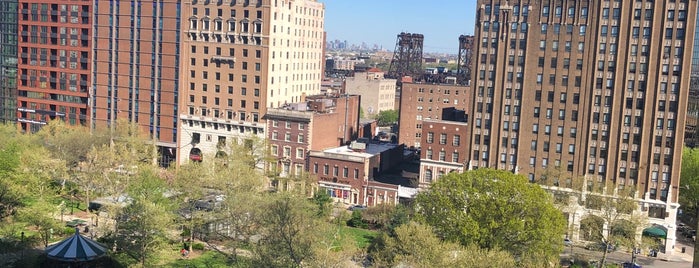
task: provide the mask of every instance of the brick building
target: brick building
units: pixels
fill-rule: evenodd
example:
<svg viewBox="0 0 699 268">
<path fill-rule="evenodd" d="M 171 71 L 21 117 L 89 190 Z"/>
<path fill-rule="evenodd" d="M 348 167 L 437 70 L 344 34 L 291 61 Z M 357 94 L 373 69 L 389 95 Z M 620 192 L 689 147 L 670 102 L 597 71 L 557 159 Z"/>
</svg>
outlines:
<svg viewBox="0 0 699 268">
<path fill-rule="evenodd" d="M 347 144 L 348 141 L 356 139 L 358 135 L 359 111 L 360 96 L 348 95 L 324 96 L 309 96 L 306 102 L 289 104 L 280 108 L 269 108 L 264 118 L 267 122 L 267 138 L 270 148 L 272 157 L 276 158 L 276 162 L 271 167 L 281 177 L 299 176 L 304 172 L 308 172 L 308 157 L 311 150 L 318 151 Z"/>
<path fill-rule="evenodd" d="M 139 125 L 142 131 L 149 134 L 160 150 L 160 165 L 166 166 L 175 159 L 176 147 L 178 135 L 177 129 L 178 123 L 177 119 L 179 98 L 177 93 L 182 85 L 180 76 L 181 0 L 163 0 L 149 3 L 139 2 L 95 1 L 94 50 L 92 64 L 94 68 L 91 89 L 91 126 L 114 126 L 113 122 L 121 118 L 126 119 Z"/>
<path fill-rule="evenodd" d="M 382 203 L 397 204 L 401 186 L 376 182 L 374 179 L 384 172 L 400 163 L 403 159 L 404 145 L 381 143 L 370 143 L 354 142 L 350 145 L 332 148 L 321 151 L 311 151 L 309 161 L 309 174 L 318 181 L 319 187 L 326 190 L 334 200 L 348 204 L 371 206 Z"/>
<path fill-rule="evenodd" d="M 468 102 L 471 92 L 470 87 L 457 85 L 439 84 L 405 83 L 405 81 L 402 86 L 402 91 L 400 96 L 399 123 L 399 133 L 398 142 L 410 147 L 420 148 L 423 124 L 423 120 L 428 119 L 439 120 L 442 115 L 443 110 L 449 108 L 459 110 L 466 110 L 468 107 Z"/>
<path fill-rule="evenodd" d="M 678 202 L 681 157 L 686 113 L 697 5 L 697 0 L 657 1 L 650 0 L 628 1 L 589 0 L 583 1 L 478 0 L 476 8 L 475 46 L 472 83 L 474 95 L 470 104 L 470 167 L 487 167 L 513 171 L 527 176 L 534 182 L 550 167 L 559 168 L 569 176 L 582 177 L 589 181 L 610 182 L 620 189 L 634 186 L 640 206 L 638 213 L 648 216 L 648 223 L 661 225 L 669 229 L 665 247 L 660 251 L 673 252 Z M 572 229 L 579 229 L 581 220 L 591 216 L 583 207 L 568 216 Z M 579 239 L 576 232 L 572 239 Z"/>
<path fill-rule="evenodd" d="M 289 0 L 285 1 L 269 0 L 246 1 L 238 0 L 223 0 L 219 1 L 182 1 L 183 35 L 181 55 L 183 80 L 181 84 L 179 117 L 181 130 L 178 136 L 179 164 L 189 161 L 187 155 L 199 159 L 205 154 L 214 154 L 218 139 L 238 141 L 255 136 L 262 138 L 266 136 L 263 118 L 268 108 L 280 107 L 287 103 L 303 102 L 306 95 L 319 94 L 324 62 L 324 4 L 314 0 Z M 196 143 L 194 136 L 202 136 L 206 142 Z"/>
<path fill-rule="evenodd" d="M 381 111 L 394 109 L 396 84 L 396 79 L 384 79 L 384 72 L 376 68 L 372 68 L 364 72 L 357 72 L 354 77 L 347 77 L 345 81 L 345 92 L 349 94 L 354 94 L 362 96 L 362 109 L 366 118 L 372 117 Z"/>
<path fill-rule="evenodd" d="M 17 104 L 17 121 L 22 131 L 37 131 L 50 120 L 58 118 L 63 119 L 70 125 L 87 125 L 88 115 L 88 98 L 92 66 L 92 1 L 71 1 L 19 0 L 18 45 L 19 59 L 18 63 Z"/>
<path fill-rule="evenodd" d="M 468 134 L 468 124 L 462 120 L 458 121 L 423 119 L 422 138 L 422 145 L 420 153 L 420 176 L 419 185 L 421 189 L 430 185 L 432 182 L 445 174 L 452 172 L 462 172 L 469 167 L 466 165 L 469 151 L 467 142 Z"/>
</svg>

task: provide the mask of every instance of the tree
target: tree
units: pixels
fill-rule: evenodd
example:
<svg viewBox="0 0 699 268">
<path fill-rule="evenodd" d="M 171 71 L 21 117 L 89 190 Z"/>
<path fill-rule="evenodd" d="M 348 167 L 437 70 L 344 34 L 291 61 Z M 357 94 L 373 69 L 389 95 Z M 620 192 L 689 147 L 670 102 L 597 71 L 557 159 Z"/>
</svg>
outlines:
<svg viewBox="0 0 699 268">
<path fill-rule="evenodd" d="M 201 163 L 193 163 L 180 167 L 175 176 L 174 185 L 179 194 L 181 223 L 189 230 L 189 240 L 193 240 L 197 232 L 204 240 L 221 241 L 221 243 L 209 243 L 208 245 L 233 260 L 237 260 L 237 250 L 240 246 L 250 243 L 251 237 L 259 233 L 259 228 L 266 196 L 264 196 L 266 181 L 262 175 L 250 161 L 246 152 L 237 151 L 233 154 L 222 154 L 213 161 L 205 161 Z M 201 203 L 208 203 L 207 207 L 201 207 Z M 246 155 L 240 158 L 241 153 Z"/>
<path fill-rule="evenodd" d="M 479 169 L 460 174 L 452 173 L 442 177 L 427 190 L 418 194 L 416 202 L 416 218 L 434 228 L 439 237 L 465 245 L 474 244 L 485 249 L 503 249 L 522 261 L 522 263 L 535 262 L 545 265 L 558 259 L 558 255 L 562 249 L 562 237 L 565 232 L 565 222 L 560 211 L 555 208 L 550 195 L 537 185 L 529 183 L 525 177 L 505 171 L 488 169 Z"/>
<path fill-rule="evenodd" d="M 383 110 L 385 111 L 380 111 L 376 116 L 377 121 L 379 126 L 388 126 L 393 124 L 397 122 L 399 118 L 399 116 L 398 111 L 394 110 Z"/>
<path fill-rule="evenodd" d="M 393 267 L 397 266 L 406 267 L 516 267 L 514 259 L 509 253 L 499 250 L 482 249 L 474 245 L 464 247 L 456 243 L 443 241 L 433 232 L 432 227 L 414 222 L 410 222 L 395 228 L 395 236 L 384 232 L 378 237 L 370 249 L 373 265 L 381 267 Z"/>
<path fill-rule="evenodd" d="M 680 206 L 686 208 L 682 210 L 693 215 L 694 222 L 696 230 L 699 230 L 699 148 L 689 148 L 685 147 L 683 151 L 681 169 L 680 191 L 679 200 Z M 693 267 L 699 267 L 699 239 L 695 241 L 694 252 L 694 258 Z"/>
<path fill-rule="evenodd" d="M 4 144 L 0 144 L 0 221 L 11 215 L 15 212 L 16 208 L 20 206 L 24 188 L 23 186 L 16 181 L 16 173 L 20 166 L 19 158 L 20 146 L 15 143 L 8 143 Z"/>
<path fill-rule="evenodd" d="M 51 237 L 53 230 L 58 230 L 62 227 L 55 218 L 55 206 L 52 206 L 48 203 L 42 200 L 30 206 L 20 208 L 17 219 L 28 224 L 35 230 L 36 230 L 42 242 L 44 247 L 48 246 L 50 237 Z"/>
<path fill-rule="evenodd" d="M 313 202 L 317 207 L 317 215 L 321 217 L 326 217 L 330 214 L 332 207 L 332 200 L 330 196 L 327 192 L 327 191 L 321 189 L 317 191 L 313 197 Z"/>
<path fill-rule="evenodd" d="M 274 200 L 266 206 L 264 216 L 261 221 L 263 228 L 262 237 L 255 247 L 255 256 L 254 261 L 256 267 L 301 267 L 303 262 L 312 258 L 314 241 L 317 241 L 323 237 L 323 233 L 317 232 L 316 226 L 322 223 L 314 216 L 312 205 L 308 201 L 288 195 L 282 194 L 272 197 Z"/>
<path fill-rule="evenodd" d="M 117 216 L 117 223 L 114 235 L 115 241 L 118 247 L 122 248 L 127 255 L 140 263 L 142 267 L 154 266 L 158 264 L 160 253 L 166 251 L 171 250 L 168 246 L 173 240 L 171 229 L 174 218 L 173 207 L 171 201 L 168 197 L 168 188 L 163 179 L 159 177 L 154 169 L 141 168 L 133 183 L 128 190 L 131 201 Z"/>
<path fill-rule="evenodd" d="M 352 267 L 357 265 L 352 260 L 363 252 L 356 246 L 356 242 L 353 237 L 342 230 L 348 230 L 343 224 L 332 225 L 320 220 L 317 225 L 313 228 L 317 233 L 321 234 L 312 246 L 312 254 L 304 264 L 305 267 L 324 267 L 333 268 Z"/>
<path fill-rule="evenodd" d="M 79 172 L 74 172 L 71 178 L 83 191 L 87 207 L 93 193 L 109 196 L 118 196 L 123 195 L 138 174 L 138 170 L 156 166 L 156 147 L 140 129 L 135 123 L 119 120 L 113 129 L 102 129 L 95 132 L 107 131 L 104 135 L 108 136 L 107 143 L 99 142 L 92 143 L 90 148 L 83 160 L 78 165 Z"/>
<path fill-rule="evenodd" d="M 87 159 L 87 155 L 94 146 L 102 144 L 106 144 L 110 141 L 107 133 L 103 130 L 96 130 L 91 133 L 89 128 L 78 126 L 69 126 L 62 120 L 56 120 L 51 121 L 35 134 L 43 143 L 53 157 L 63 160 L 70 169 L 74 168 Z"/>
<path fill-rule="evenodd" d="M 602 183 L 593 180 L 588 183 L 588 187 L 592 191 L 583 195 L 583 203 L 588 210 L 588 214 L 581 222 L 581 233 L 586 236 L 586 240 L 595 241 L 600 247 L 594 249 L 603 251 L 602 257 L 599 263 L 599 267 L 605 267 L 608 249 L 621 245 L 631 248 L 636 248 L 638 244 L 635 238 L 637 228 L 643 224 L 643 218 L 636 212 L 638 208 L 638 203 L 634 200 L 636 189 L 632 187 L 618 187 L 614 182 Z M 610 227 L 604 228 L 605 222 Z M 604 187 L 600 187 L 596 185 L 604 185 Z"/>
</svg>

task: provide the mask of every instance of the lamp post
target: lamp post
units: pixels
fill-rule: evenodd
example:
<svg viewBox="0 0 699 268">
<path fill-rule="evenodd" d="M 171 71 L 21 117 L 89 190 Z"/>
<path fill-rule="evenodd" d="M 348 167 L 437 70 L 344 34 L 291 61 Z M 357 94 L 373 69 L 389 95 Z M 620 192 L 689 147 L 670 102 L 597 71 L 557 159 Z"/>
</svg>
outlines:
<svg viewBox="0 0 699 268">
<path fill-rule="evenodd" d="M 23 260 L 24 256 L 24 240 L 25 234 L 23 230 L 21 233 L 21 244 L 22 248 L 21 253 L 21 257 Z"/>
</svg>

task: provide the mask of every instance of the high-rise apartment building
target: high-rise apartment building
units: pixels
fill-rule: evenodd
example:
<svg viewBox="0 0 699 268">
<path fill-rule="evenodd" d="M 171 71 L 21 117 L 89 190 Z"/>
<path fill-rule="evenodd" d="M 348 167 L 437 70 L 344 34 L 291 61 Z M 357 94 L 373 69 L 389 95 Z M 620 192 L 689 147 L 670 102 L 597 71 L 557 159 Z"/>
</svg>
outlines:
<svg viewBox="0 0 699 268">
<path fill-rule="evenodd" d="M 157 1 L 94 1 L 94 38 L 92 63 L 91 106 L 91 127 L 112 125 L 118 119 L 127 119 L 138 124 L 144 132 L 149 133 L 160 149 L 161 165 L 166 166 L 170 161 L 174 161 L 176 151 L 179 101 L 178 92 L 181 86 L 180 80 L 181 0 L 161 0 Z"/>
<path fill-rule="evenodd" d="M 585 0 L 513 1 L 479 0 L 475 33 L 475 47 L 472 85 L 474 92 L 470 115 L 470 164 L 473 168 L 486 167 L 510 170 L 528 176 L 532 181 L 540 177 L 547 169 L 557 167 L 575 177 L 584 176 L 588 181 L 613 182 L 618 188 L 636 187 L 642 213 L 647 213 L 649 224 L 660 224 L 674 230 L 677 208 L 682 146 L 697 6 L 697 0 L 677 0 L 657 1 Z M 674 232 L 668 232 L 666 248 L 674 246 Z M 571 222 L 578 227 L 583 214 L 576 218 L 573 212 Z M 518 130 L 503 127 L 507 125 L 519 125 Z"/>
<path fill-rule="evenodd" d="M 207 0 L 203 1 L 184 1 L 182 8 L 182 22 L 183 40 L 181 59 L 183 64 L 180 108 L 181 130 L 179 137 L 180 163 L 186 162 L 188 157 L 181 157 L 182 153 L 190 155 L 193 160 L 200 160 L 203 155 L 216 153 L 216 148 L 196 147 L 202 139 L 209 141 L 219 136 L 236 141 L 254 135 L 264 138 L 265 126 L 262 120 L 267 108 L 281 107 L 284 103 L 302 102 L 305 96 L 319 94 L 322 75 L 324 41 L 324 5 L 314 0 Z"/>
<path fill-rule="evenodd" d="M 91 27 L 92 1 L 83 0 L 70 2 L 50 0 L 19 0 L 19 30 L 18 51 L 19 59 L 18 64 L 17 121 L 23 131 L 36 131 L 50 120 L 60 118 L 72 125 L 86 125 L 88 118 L 88 89 L 91 82 L 90 72 L 91 68 Z"/>
<path fill-rule="evenodd" d="M 0 0 L 0 123 L 14 122 L 16 119 L 17 107 L 16 103 L 17 89 L 18 37 L 18 0 Z"/>
</svg>

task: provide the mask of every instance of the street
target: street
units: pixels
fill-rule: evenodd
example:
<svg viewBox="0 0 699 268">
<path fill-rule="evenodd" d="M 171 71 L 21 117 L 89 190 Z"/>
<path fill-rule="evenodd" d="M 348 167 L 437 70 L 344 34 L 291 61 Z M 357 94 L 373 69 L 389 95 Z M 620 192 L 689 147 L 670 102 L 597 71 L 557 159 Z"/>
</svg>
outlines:
<svg viewBox="0 0 699 268">
<path fill-rule="evenodd" d="M 662 258 L 648 257 L 646 252 L 637 256 L 636 263 L 642 265 L 643 268 L 688 268 L 692 267 L 693 242 L 690 240 L 681 240 L 676 243 L 674 254 L 667 259 L 669 260 L 663 260 Z M 603 252 L 586 250 L 584 247 L 573 247 L 573 255 L 580 260 L 595 260 L 599 261 L 601 259 Z M 607 254 L 607 264 L 620 264 L 626 262 L 630 262 L 632 257 L 630 252 L 619 250 Z M 570 259 L 570 254 L 571 250 L 568 246 L 565 251 L 561 256 L 561 260 L 565 260 Z M 685 247 L 685 253 L 681 252 L 682 247 Z"/>
</svg>

